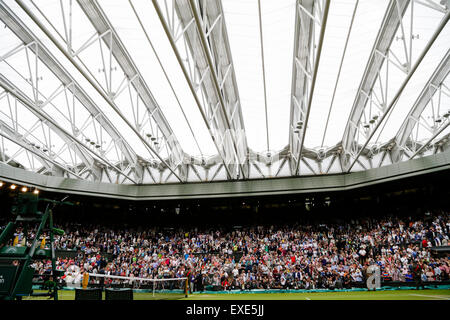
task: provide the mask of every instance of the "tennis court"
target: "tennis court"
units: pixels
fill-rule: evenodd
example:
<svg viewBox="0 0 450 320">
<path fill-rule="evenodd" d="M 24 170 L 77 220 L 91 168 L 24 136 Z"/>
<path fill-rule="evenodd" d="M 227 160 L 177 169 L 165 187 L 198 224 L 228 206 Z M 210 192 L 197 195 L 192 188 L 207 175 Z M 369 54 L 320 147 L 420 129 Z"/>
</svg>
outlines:
<svg viewBox="0 0 450 320">
<path fill-rule="evenodd" d="M 354 292 L 327 292 L 283 293 L 220 293 L 216 294 L 212 293 L 197 293 L 191 294 L 186 298 L 181 298 L 181 300 L 450 300 L 450 289 L 439 289 L 435 290 L 431 289 L 429 290 L 396 290 L 369 292 L 360 291 Z M 74 300 L 75 296 L 75 291 L 71 290 L 59 290 L 59 300 Z M 150 300 L 161 299 L 161 297 L 154 298 L 152 293 L 134 292 L 134 300 Z M 24 300 L 32 300 L 37 299 L 44 300 L 48 298 L 36 297 L 24 297 Z"/>
</svg>

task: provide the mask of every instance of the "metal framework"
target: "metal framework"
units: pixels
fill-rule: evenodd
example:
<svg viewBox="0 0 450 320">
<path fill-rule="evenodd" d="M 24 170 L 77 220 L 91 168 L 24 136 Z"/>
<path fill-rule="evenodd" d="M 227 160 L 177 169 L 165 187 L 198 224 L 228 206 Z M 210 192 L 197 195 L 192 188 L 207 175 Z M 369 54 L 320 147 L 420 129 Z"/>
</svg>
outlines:
<svg viewBox="0 0 450 320">
<path fill-rule="evenodd" d="M 448 21 L 449 15 L 448 9 L 441 22 L 421 53 L 414 61 L 412 56 L 413 36 L 414 1 L 406 0 L 391 0 L 389 4 L 373 48 L 354 102 L 350 116 L 347 123 L 342 141 L 343 151 L 342 159 L 344 171 L 349 172 L 357 161 L 362 151 L 366 147 L 397 101 L 409 81 L 426 54 Z M 404 74 L 403 81 L 393 97 L 389 98 L 388 91 L 392 90 L 389 80 L 394 66 Z M 409 4 L 411 12 L 409 25 L 411 30 L 409 40 L 406 36 L 404 16 Z M 401 36 L 396 38 L 403 43 L 402 49 L 397 52 L 391 47 L 399 29 Z"/>
<path fill-rule="evenodd" d="M 380 136 L 406 86 L 447 24 L 449 18 L 450 1 L 424 0 L 390 0 L 365 68 L 341 141 L 330 147 L 308 148 L 305 143 L 328 17 L 333 2 L 329 0 L 296 0 L 289 129 L 289 142 L 279 151 L 267 150 L 255 151 L 248 145 L 241 103 L 222 1 L 196 0 L 152 0 L 149 7 L 155 10 L 197 107 L 218 154 L 207 157 L 203 155 L 188 120 L 184 115 L 201 155 L 186 154 L 165 117 L 165 105 L 159 104 L 128 49 L 98 0 L 60 1 L 58 9 L 39 6 L 36 0 L 15 0 L 19 7 L 57 48 L 58 54 L 35 35 L 18 15 L 0 0 L 0 19 L 21 43 L 0 56 L 0 64 L 6 66 L 0 75 L 0 162 L 21 167 L 43 174 L 101 182 L 134 184 L 271 178 L 286 175 L 316 175 L 366 170 L 448 150 L 450 112 L 442 97 L 450 97 L 450 85 L 446 82 L 450 67 L 450 53 L 448 49 L 409 111 L 395 137 L 386 141 L 379 142 Z M 416 10 L 419 5 L 439 13 L 443 17 L 428 40 L 422 51 L 413 55 Z M 150 39 L 152 32 L 146 30 L 137 11 L 128 0 L 152 48 L 184 114 L 183 108 Z M 76 34 L 81 28 L 73 18 L 75 10 L 82 14 L 87 23 L 83 30 L 89 29 L 91 33 Z M 134 146 L 117 125 L 125 126 L 142 145 Z M 258 1 L 261 52 L 264 56 L 261 8 Z M 101 107 L 106 103 L 118 117 L 109 119 Z M 63 66 L 62 60 L 76 68 L 77 76 Z M 30 120 L 26 122 L 20 116 L 21 110 Z M 93 98 L 95 92 L 101 96 L 100 102 Z M 265 98 L 267 127 L 267 96 Z M 352 23 L 356 13 L 356 2 Z"/>
<path fill-rule="evenodd" d="M 21 7 L 48 37 L 122 119 L 137 136 L 150 153 L 150 159 L 142 159 L 140 164 L 148 167 L 150 163 L 155 167 L 155 156 L 161 161 L 156 164 L 162 174 L 165 168 L 171 171 L 165 176 L 166 181 L 172 174 L 180 183 L 185 181 L 175 170 L 179 169 L 181 174 L 185 173 L 181 160 L 182 151 L 166 122 L 163 130 L 157 120 L 162 121 L 163 117 L 144 82 L 136 72 L 131 79 L 129 75 L 136 71 L 132 62 L 112 29 L 108 29 L 103 33 L 95 32 L 81 47 L 75 50 L 72 46 L 70 32 L 63 36 L 47 17 L 46 20 L 54 31 L 54 34 L 45 26 L 23 1 L 18 0 L 17 2 Z M 101 65 L 89 66 L 87 60 L 82 58 L 82 53 L 96 41 L 100 42 L 100 48 L 97 53 L 101 56 Z M 112 76 L 117 64 L 126 68 L 117 87 L 114 91 L 112 84 Z M 133 122 L 124 115 L 124 110 L 131 109 L 134 117 Z M 85 8 L 93 16 L 101 14 L 91 6 Z M 124 100 L 120 100 L 121 104 L 125 104 L 126 108 L 120 108 L 118 99 L 124 96 L 128 90 L 128 97 Z M 102 24 L 96 22 L 95 27 L 104 28 L 107 21 Z M 64 30 L 72 29 L 73 25 L 70 19 L 69 25 L 64 27 Z M 171 153 L 168 149 L 170 145 L 174 146 L 176 151 Z M 93 72 L 100 70 L 101 75 L 96 77 Z M 102 41 L 108 43 L 105 49 L 101 46 Z M 146 107 L 145 111 L 138 112 L 142 106 Z M 45 14 L 39 9 L 40 14 L 45 18 Z M 103 54 L 103 50 L 108 50 L 108 55 Z M 130 92 L 130 90 L 137 90 L 141 92 Z M 140 93 L 146 93 L 144 98 Z M 164 133 L 171 134 L 164 137 Z M 159 180 L 164 179 L 161 175 Z M 73 2 L 69 2 L 70 7 Z"/>
<path fill-rule="evenodd" d="M 239 97 L 224 18 L 221 2 L 209 1 L 176 0 L 172 3 L 173 11 L 166 10 L 164 14 L 156 0 L 153 3 L 186 78 L 190 88 L 224 165 L 227 174 L 230 179 L 238 179 L 241 173 L 243 178 L 248 177 L 249 166 L 248 161 L 248 149 Z M 181 54 L 181 45 L 185 46 L 186 55 L 183 60 Z M 185 41 L 181 44 L 177 43 L 181 39 Z M 165 1 L 166 9 L 169 4 Z"/>
<path fill-rule="evenodd" d="M 147 109 L 145 110 L 143 118 L 150 114 L 161 133 L 164 140 L 159 142 L 162 146 L 155 145 L 156 150 L 163 148 L 165 142 L 168 146 L 170 151 L 169 155 L 170 161 L 175 167 L 180 166 L 180 177 L 185 181 L 187 175 L 186 166 L 182 165 L 184 158 L 184 153 L 181 146 L 149 88 L 131 58 L 125 47 L 122 43 L 108 19 L 96 1 L 82 0 L 77 0 L 77 2 L 89 19 L 98 34 L 103 35 L 102 39 L 107 48 L 115 59 L 122 70 L 125 76 L 128 86 L 131 84 L 136 93 Z M 107 93 L 115 100 L 118 96 L 121 89 L 116 92 L 112 92 L 111 85 Z M 142 131 L 146 130 L 146 123 L 138 122 L 135 126 Z M 157 142 L 158 138 L 151 136 L 150 140 Z M 131 107 L 139 108 L 137 102 L 135 107 L 131 100 Z M 137 115 L 139 110 L 135 110 Z"/>
<path fill-rule="evenodd" d="M 83 90 L 80 86 L 31 32 L 17 17 L 13 12 L 2 3 L 0 3 L 0 18 L 5 24 L 23 43 L 23 44 L 7 54 L 0 58 L 1 62 L 23 50 L 27 51 L 26 59 L 29 60 L 28 50 L 35 55 L 35 64 L 36 68 L 33 74 L 30 67 L 29 82 L 32 88 L 34 101 L 30 102 L 35 106 L 41 109 L 48 105 L 62 93 L 66 98 L 69 91 L 72 96 L 71 102 L 67 98 L 67 108 L 73 112 L 72 117 L 69 117 L 70 127 L 72 131 L 71 137 L 75 140 L 77 136 L 89 139 L 88 143 L 97 147 L 97 156 L 119 172 L 123 172 L 126 168 L 118 168 L 112 165 L 101 155 L 101 151 L 103 142 L 98 140 L 92 144 L 93 140 L 84 135 L 82 131 L 88 131 L 89 126 L 95 126 L 96 121 L 99 128 L 103 128 L 106 133 L 110 135 L 112 145 L 121 151 L 121 155 L 128 163 L 124 162 L 127 166 L 134 167 L 135 174 L 139 177 L 139 168 L 136 169 L 136 156 L 130 149 L 125 140 L 109 121 L 103 113 L 94 103 Z M 51 70 L 60 83 L 57 89 L 48 97 L 42 94 L 39 90 L 39 82 L 41 79 L 39 71 L 39 63 L 41 63 Z M 80 128 L 75 121 L 75 109 L 74 104 L 77 102 L 81 103 L 90 114 L 90 118 L 91 123 Z M 124 175 L 129 179 L 128 174 Z M 29 61 L 23 62 L 29 64 Z M 86 162 L 92 164 L 92 161 Z M 131 181 L 136 182 L 132 178 Z"/>
<path fill-rule="evenodd" d="M 8 164 L 13 161 L 17 164 L 21 164 L 13 160 L 21 153 L 25 153 L 33 171 L 43 174 L 49 174 L 55 176 L 62 176 L 66 173 L 66 177 L 71 178 L 75 177 L 81 179 L 86 179 L 86 176 L 82 176 L 72 170 L 69 166 L 61 165 L 59 161 L 56 161 L 58 155 L 53 156 L 46 153 L 45 149 L 38 148 L 36 144 L 30 141 L 15 128 L 10 126 L 2 120 L 0 120 L 0 135 L 2 138 L 2 148 L 4 145 L 4 138 L 21 147 L 21 149 L 10 157 L 6 157 L 4 152 L 2 152 L 2 163 Z M 34 160 L 38 161 L 41 165 L 37 167 Z"/>
<path fill-rule="evenodd" d="M 33 147 L 42 152 L 47 153 L 51 156 L 55 157 L 58 155 L 53 152 L 51 142 L 51 133 L 56 133 L 64 142 L 68 148 L 72 149 L 75 153 L 82 161 L 85 167 L 90 168 L 87 173 L 93 175 L 99 182 L 101 179 L 101 169 L 95 162 L 94 158 L 84 150 L 84 146 L 80 147 L 77 140 L 75 140 L 51 120 L 50 116 L 46 114 L 42 111 L 22 92 L 1 75 L 0 76 L 0 85 L 7 93 L 4 100 L 8 105 L 8 109 L 17 108 L 17 104 L 20 103 L 32 112 L 35 117 L 40 121 L 33 123 L 32 127 L 21 134 L 19 130 L 17 130 L 23 126 L 19 121 L 21 112 L 17 112 L 16 116 L 14 111 L 9 114 L 2 113 L 2 116 L 7 118 L 16 130 L 11 132 L 10 127 L 3 123 L 3 127 L 8 130 L 9 136 L 20 136 L 23 138 L 33 135 L 34 130 L 42 130 L 48 133 L 48 140 L 37 139 L 39 144 L 33 143 Z M 27 143 L 31 145 L 31 142 L 27 141 Z M 14 131 L 14 135 L 10 134 Z"/>
<path fill-rule="evenodd" d="M 303 156 L 302 153 L 304 147 L 304 143 L 315 85 L 319 63 L 330 3 L 330 0 L 299 0 L 296 4 L 296 20 L 294 50 L 292 85 L 291 94 L 291 108 L 289 133 L 290 159 L 290 169 L 292 175 L 298 175 L 300 163 Z M 316 23 L 320 32 L 318 43 L 316 41 Z"/>
<path fill-rule="evenodd" d="M 445 86 L 444 82 L 450 72 L 450 49 L 446 54 L 423 89 L 407 116 L 395 138 L 395 145 L 392 150 L 392 155 L 395 162 L 399 162 L 404 154 L 411 156 L 417 151 L 417 145 L 418 139 L 417 135 L 418 131 L 413 132 L 415 126 L 418 130 L 420 126 L 428 131 L 433 135 L 443 130 L 449 121 L 450 111 L 443 106 L 441 108 L 441 94 L 450 94 L 445 91 Z M 423 116 L 424 111 L 427 106 L 432 107 L 432 123 L 430 124 Z M 437 102 L 433 104 L 433 98 L 436 94 L 438 97 Z"/>
</svg>

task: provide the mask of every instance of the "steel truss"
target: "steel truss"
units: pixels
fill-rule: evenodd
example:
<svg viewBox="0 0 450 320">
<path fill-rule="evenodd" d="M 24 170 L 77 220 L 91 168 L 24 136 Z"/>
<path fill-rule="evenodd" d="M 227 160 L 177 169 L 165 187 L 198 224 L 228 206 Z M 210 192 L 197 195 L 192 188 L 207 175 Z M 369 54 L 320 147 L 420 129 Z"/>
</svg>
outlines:
<svg viewBox="0 0 450 320">
<path fill-rule="evenodd" d="M 2 149 L 0 162 L 7 164 L 14 163 L 18 166 L 25 168 L 16 158 L 25 153 L 29 164 L 28 167 L 33 171 L 37 173 L 70 178 L 76 178 L 88 180 L 90 175 L 89 171 L 84 177 L 83 172 L 77 173 L 70 165 L 62 164 L 58 154 L 48 154 L 48 150 L 29 140 L 25 135 L 18 131 L 19 125 L 11 126 L 2 120 L 0 120 L 0 132 Z M 20 149 L 11 156 L 6 156 L 6 151 L 4 138 L 21 147 Z M 36 166 L 35 160 L 41 164 L 40 166 Z"/>
<path fill-rule="evenodd" d="M 138 96 L 146 108 L 142 117 L 144 120 L 149 114 L 155 123 L 155 126 L 148 122 L 139 123 L 139 119 L 135 119 L 135 127 L 145 135 L 152 131 L 150 138 L 154 142 L 156 151 L 163 150 L 165 142 L 169 148 L 170 152 L 168 156 L 170 160 L 168 162 L 179 168 L 180 177 L 185 181 L 187 176 L 186 167 L 183 163 L 184 155 L 182 148 L 150 90 L 115 31 L 112 25 L 96 1 L 81 0 L 77 0 L 77 2 L 92 24 L 98 35 L 108 35 L 101 37 L 104 43 L 123 71 L 128 87 L 128 91 L 134 89 L 133 95 Z M 123 89 L 117 89 L 117 92 L 112 92 L 112 88 L 109 86 L 108 94 L 115 100 Z M 130 106 L 136 109 L 136 115 L 139 115 L 139 102 L 135 104 L 131 101 Z M 161 138 L 159 132 L 153 132 L 153 127 L 161 132 Z"/>
<path fill-rule="evenodd" d="M 136 175 L 140 172 L 133 167 L 136 162 L 136 156 L 130 149 L 125 140 L 113 126 L 106 117 L 81 88 L 78 84 L 22 22 L 17 17 L 13 12 L 2 3 L 0 3 L 0 18 L 5 24 L 23 43 L 0 58 L 0 62 L 6 62 L 7 59 L 19 54 L 24 49 L 26 53 L 24 64 L 30 65 L 30 55 L 34 55 L 34 62 L 35 70 L 29 69 L 29 75 L 20 75 L 31 87 L 31 98 L 22 92 L 22 101 L 27 107 L 41 110 L 50 105 L 56 108 L 53 102 L 59 97 L 64 97 L 69 116 L 67 119 L 72 132 L 65 135 L 73 141 L 80 143 L 79 138 L 85 138 L 87 144 L 94 148 L 88 149 L 85 144 L 81 144 L 80 150 L 85 149 L 92 153 L 103 163 L 102 167 L 112 170 L 106 174 L 110 177 L 119 174 L 124 178 L 133 182 L 137 182 L 126 171 L 134 171 Z M 45 68 L 49 69 L 59 82 L 58 87 L 48 97 L 40 90 L 39 83 L 43 80 L 40 71 Z M 120 167 L 107 160 L 103 155 L 107 151 L 101 138 L 109 140 L 110 148 L 114 148 L 119 155 Z M 76 115 L 76 104 L 82 104 L 89 113 L 89 117 L 82 126 L 75 121 Z M 91 168 L 95 173 L 96 179 L 101 180 L 100 168 L 93 167 L 94 161 L 86 156 L 85 150 L 83 158 L 86 166 Z M 17 87 L 10 83 L 9 93 L 13 92 L 16 96 L 20 94 Z M 95 142 L 93 137 L 88 137 L 84 132 L 96 132 Z M 117 177 L 117 182 L 123 182 Z M 83 151 L 78 151 L 79 156 Z M 16 71 L 13 66 L 10 67 Z"/>
<path fill-rule="evenodd" d="M 21 162 L 16 161 L 7 154 L 0 150 L 0 161 L 1 163 L 9 165 L 13 167 L 22 169 L 26 170 L 26 167 L 20 163 Z M 1 136 L 1 141 L 3 146 L 4 144 L 4 140 L 5 140 L 4 136 Z M 29 151 L 25 149 L 24 149 L 27 153 Z"/>
<path fill-rule="evenodd" d="M 166 167 L 170 172 L 164 177 L 160 176 L 159 180 L 167 181 L 173 175 L 179 182 L 185 182 L 186 167 L 183 163 L 184 154 L 174 135 L 157 104 L 114 30 L 96 4 L 91 4 L 80 1 L 80 7 L 83 6 L 88 18 L 101 21 L 91 21 L 94 28 L 105 29 L 101 34 L 96 29 L 80 48 L 73 48 L 71 33 L 75 27 L 70 19 L 65 20 L 65 11 L 71 13 L 72 1 L 65 4 L 70 8 L 61 10 L 64 22 L 64 31 L 58 31 L 43 11 L 36 7 L 39 12 L 51 27 L 52 31 L 47 28 L 23 1 L 17 0 L 19 5 L 30 17 L 83 76 L 121 118 L 136 135 L 149 152 L 150 158 L 138 158 L 139 166 L 158 168 L 160 174 L 166 172 Z M 92 49 L 94 43 L 99 44 L 99 49 L 94 49 L 101 60 L 100 64 L 92 66 L 88 55 L 83 58 L 83 53 L 87 50 Z M 118 66 L 123 74 L 116 76 L 121 80 L 113 82 L 113 72 L 118 70 Z M 132 111 L 131 120 L 124 113 Z M 95 73 L 101 73 L 97 77 Z M 63 1 L 60 6 L 64 7 Z"/>
<path fill-rule="evenodd" d="M 248 153 L 249 154 L 241 108 L 225 23 L 223 9 L 220 2 L 210 1 L 177 0 L 172 3 L 172 10 L 168 9 L 169 2 L 164 0 L 165 12 L 161 9 L 158 2 L 154 0 L 153 3 L 164 28 L 196 102 L 217 149 L 229 179 L 247 178 L 249 173 Z M 183 48 L 186 54 L 182 57 Z"/>
<path fill-rule="evenodd" d="M 404 155 L 411 157 L 418 149 L 418 135 L 420 127 L 425 129 L 432 136 L 444 129 L 448 124 L 450 116 L 450 109 L 441 104 L 441 99 L 442 95 L 446 95 L 450 97 L 450 92 L 444 82 L 450 72 L 450 50 L 448 50 L 444 57 L 430 78 L 411 109 L 396 136 L 395 140 L 395 144 L 392 150 L 393 158 L 395 162 L 401 161 Z M 426 107 L 430 107 L 432 115 L 431 125 L 423 115 Z M 433 100 L 434 96 L 437 98 L 435 102 Z"/>
<path fill-rule="evenodd" d="M 88 168 L 88 174 L 92 174 L 95 180 L 101 181 L 101 168 L 97 165 L 93 156 L 87 153 L 82 146 L 78 145 L 69 135 L 50 119 L 52 118 L 37 107 L 35 103 L 31 100 L 22 92 L 0 74 L 0 86 L 5 90 L 6 94 L 3 101 L 6 102 L 0 104 L 3 118 L 14 125 L 11 127 L 16 129 L 8 133 L 14 132 L 14 135 L 9 134 L 9 138 L 15 136 L 25 138 L 32 135 L 37 141 L 31 145 L 43 153 L 48 153 L 50 158 L 57 157 L 67 149 L 64 148 L 57 153 L 53 151 L 55 147 L 50 143 L 55 143 L 51 133 L 55 133 L 61 138 L 68 150 L 73 150 L 76 156 L 82 161 L 84 166 Z M 18 104 L 30 110 L 37 119 L 29 129 L 24 128 L 24 133 L 20 133 L 23 126 L 19 121 L 20 117 L 23 116 L 23 111 L 10 112 L 19 108 Z M 42 131 L 48 134 L 42 139 L 34 135 L 34 131 Z M 3 123 L 4 128 L 8 128 L 5 123 Z M 9 113 L 3 112 L 10 109 Z M 30 146 L 31 142 L 27 142 Z M 82 170 L 85 168 L 79 168 Z"/>
<path fill-rule="evenodd" d="M 301 161 L 303 154 L 305 136 L 312 102 L 318 68 L 330 3 L 330 1 L 320 0 L 299 0 L 296 4 L 296 8 L 294 52 L 292 78 L 290 122 L 289 133 L 290 159 L 290 170 L 292 175 L 298 175 Z M 316 34 L 316 30 L 320 30 L 319 38 L 317 43 Z"/>
<path fill-rule="evenodd" d="M 419 56 L 413 62 L 412 51 L 414 36 L 414 1 L 406 0 L 392 0 L 389 4 L 369 59 L 347 123 L 342 141 L 343 150 L 342 161 L 345 172 L 349 172 L 356 163 L 362 152 L 397 102 L 401 94 L 424 57 L 448 21 L 449 17 L 449 11 L 440 6 L 444 12 L 444 16 L 436 30 Z M 388 92 L 391 88 L 389 80 L 393 69 L 403 73 L 403 81 L 389 100 Z M 395 39 L 403 43 L 402 49 L 394 50 L 392 44 Z M 409 25 L 405 20 L 404 15 L 409 6 L 411 11 Z M 405 29 L 409 26 L 410 31 L 408 40 Z M 396 37 L 398 29 L 401 35 Z M 433 1 L 427 1 L 437 6 Z"/>
<path fill-rule="evenodd" d="M 19 5 L 140 139 L 150 156 L 139 157 L 90 97 L 13 12 L 0 1 L 0 18 L 23 43 L 0 57 L 0 63 L 7 63 L 20 79 L 0 74 L 0 130 L 0 162 L 22 167 L 28 161 L 30 170 L 44 174 L 115 183 L 164 183 L 174 181 L 210 181 L 228 179 L 267 178 L 290 175 L 316 175 L 369 169 L 447 150 L 450 146 L 448 128 L 450 113 L 440 102 L 441 95 L 450 96 L 449 86 L 445 82 L 449 69 L 449 53 L 444 57 L 413 106 L 395 138 L 383 143 L 368 144 L 380 125 L 386 121 L 406 85 L 448 20 L 450 3 L 427 0 L 391 0 L 364 73 L 341 143 L 329 148 L 309 149 L 304 144 L 328 13 L 329 0 L 297 0 L 296 9 L 289 144 L 280 151 L 255 152 L 248 147 L 223 9 L 220 1 L 186 0 L 152 0 L 154 6 L 218 153 L 208 158 L 185 154 L 158 104 L 108 18 L 96 0 L 60 1 L 62 26 L 59 30 L 44 10 L 35 5 L 33 11 L 21 0 L 15 0 Z M 414 5 L 423 5 L 442 13 L 444 17 L 419 57 L 412 57 Z M 92 26 L 92 32 L 81 45 L 75 45 L 72 34 L 78 29 L 71 19 L 74 6 L 79 7 Z M 51 90 L 42 88 L 45 67 L 57 78 L 57 86 Z M 399 70 L 405 75 L 402 84 L 392 90 L 389 80 L 392 70 Z M 24 125 L 17 115 L 17 107 L 32 113 L 34 123 Z M 28 70 L 23 72 L 9 61 L 16 58 L 24 56 L 22 65 L 28 65 Z M 429 131 L 429 137 L 423 141 L 418 141 L 417 128 Z M 11 144 L 20 149 L 11 155 L 5 144 Z M 395 40 L 403 43 L 400 52 L 391 45 Z M 409 24 L 404 17 L 409 7 L 411 11 Z M 431 113 L 432 124 L 424 116 L 425 112 Z M 58 121 L 52 117 L 54 110 L 60 113 Z"/>
</svg>

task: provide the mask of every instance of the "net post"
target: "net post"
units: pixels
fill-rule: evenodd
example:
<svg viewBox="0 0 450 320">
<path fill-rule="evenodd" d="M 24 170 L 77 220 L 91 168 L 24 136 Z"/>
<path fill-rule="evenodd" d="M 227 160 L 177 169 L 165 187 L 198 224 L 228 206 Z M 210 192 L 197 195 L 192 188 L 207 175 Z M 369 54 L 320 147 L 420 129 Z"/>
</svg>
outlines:
<svg viewBox="0 0 450 320">
<path fill-rule="evenodd" d="M 153 292 L 152 296 L 155 297 L 155 285 L 156 281 L 152 281 L 153 283 Z"/>
<path fill-rule="evenodd" d="M 83 289 L 86 289 L 88 285 L 89 279 L 89 274 L 86 270 L 83 275 L 82 286 Z"/>
</svg>

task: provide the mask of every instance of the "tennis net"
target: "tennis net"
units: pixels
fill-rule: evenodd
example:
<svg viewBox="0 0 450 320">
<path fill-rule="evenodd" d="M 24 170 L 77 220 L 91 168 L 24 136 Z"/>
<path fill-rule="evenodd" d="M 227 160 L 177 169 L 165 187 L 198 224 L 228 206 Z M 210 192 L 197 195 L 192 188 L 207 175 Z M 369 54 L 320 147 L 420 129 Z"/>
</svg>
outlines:
<svg viewBox="0 0 450 320">
<path fill-rule="evenodd" d="M 89 273 L 89 287 L 110 288 L 126 288 L 139 289 L 137 292 L 146 292 L 151 293 L 148 298 L 155 299 L 165 299 L 169 300 L 176 299 L 186 298 L 188 293 L 187 278 L 186 277 L 176 278 L 163 278 L 159 279 L 119 276 L 94 273 Z"/>
</svg>

